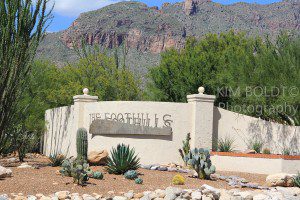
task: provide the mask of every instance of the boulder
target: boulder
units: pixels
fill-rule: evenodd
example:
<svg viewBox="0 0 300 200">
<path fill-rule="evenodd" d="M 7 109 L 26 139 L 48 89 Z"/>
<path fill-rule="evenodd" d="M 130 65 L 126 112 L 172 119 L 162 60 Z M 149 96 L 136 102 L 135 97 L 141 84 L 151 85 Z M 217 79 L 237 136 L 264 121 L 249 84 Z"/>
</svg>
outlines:
<svg viewBox="0 0 300 200">
<path fill-rule="evenodd" d="M 267 176 L 266 181 L 267 185 L 271 187 L 279 186 L 288 187 L 292 187 L 294 184 L 293 177 L 296 175 L 292 174 L 282 173 L 277 173 L 279 174 L 274 174 Z"/>
<path fill-rule="evenodd" d="M 108 151 L 104 150 L 100 151 L 93 151 L 88 154 L 88 161 L 90 164 L 99 165 L 105 165 L 107 161 L 108 156 L 108 154 L 109 156 Z"/>
<path fill-rule="evenodd" d="M 0 167 L 0 178 L 4 178 L 9 177 L 12 175 L 12 170 L 10 169 L 5 168 L 1 166 Z"/>
</svg>

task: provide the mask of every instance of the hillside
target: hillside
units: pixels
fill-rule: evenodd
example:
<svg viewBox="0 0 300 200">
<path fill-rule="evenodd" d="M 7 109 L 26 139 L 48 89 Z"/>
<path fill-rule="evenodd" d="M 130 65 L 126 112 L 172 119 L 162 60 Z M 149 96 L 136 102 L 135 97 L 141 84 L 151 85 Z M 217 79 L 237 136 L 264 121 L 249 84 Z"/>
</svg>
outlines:
<svg viewBox="0 0 300 200">
<path fill-rule="evenodd" d="M 81 14 L 68 29 L 55 33 L 49 33 L 39 48 L 38 53 L 38 58 L 44 58 L 49 59 L 61 66 L 67 61 L 70 62 L 76 60 L 76 55 L 72 49 L 73 42 L 80 44 L 81 38 L 85 38 L 86 42 L 91 45 L 99 45 L 108 49 L 112 49 L 119 46 L 124 42 L 129 49 L 127 57 L 127 64 L 130 68 L 143 75 L 148 70 L 146 68 L 158 64 L 161 52 L 171 47 L 180 48 L 184 46 L 186 38 L 190 36 L 200 37 L 209 32 L 218 33 L 233 29 L 237 31 L 244 31 L 248 35 L 263 35 L 268 34 L 274 37 L 282 30 L 300 32 L 300 0 L 286 0 L 282 2 L 265 5 L 241 3 L 237 3 L 232 5 L 223 5 L 206 0 L 186 0 L 185 2 L 173 4 L 165 3 L 160 9 L 156 7 L 149 7 L 145 4 L 137 2 L 122 2 L 105 7 L 101 9 Z"/>
</svg>

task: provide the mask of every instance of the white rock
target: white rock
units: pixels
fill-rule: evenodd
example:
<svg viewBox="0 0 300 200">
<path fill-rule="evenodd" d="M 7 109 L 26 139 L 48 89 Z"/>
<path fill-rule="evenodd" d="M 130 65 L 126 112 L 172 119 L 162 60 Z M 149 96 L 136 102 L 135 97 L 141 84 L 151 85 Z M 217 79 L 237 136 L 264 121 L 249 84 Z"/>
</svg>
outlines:
<svg viewBox="0 0 300 200">
<path fill-rule="evenodd" d="M 12 170 L 10 169 L 5 168 L 1 166 L 0 167 L 0 178 L 4 178 L 9 177 L 12 175 Z"/>
<path fill-rule="evenodd" d="M 0 195 L 0 200 L 8 200 L 9 199 L 7 194 L 4 194 Z"/>
<path fill-rule="evenodd" d="M 274 174 L 267 176 L 266 181 L 267 185 L 273 187 L 273 186 L 277 186 L 292 187 L 293 185 L 293 178 L 295 175 L 296 174 L 279 173 L 278 174 Z"/>
<path fill-rule="evenodd" d="M 52 200 L 52 198 L 47 196 L 44 196 L 40 197 L 40 200 Z"/>
<path fill-rule="evenodd" d="M 32 195 L 28 195 L 30 196 L 27 196 L 27 200 L 37 200 L 37 197 Z"/>
<path fill-rule="evenodd" d="M 207 196 L 203 195 L 202 198 L 202 200 L 213 200 L 212 197 Z"/>
<path fill-rule="evenodd" d="M 243 200 L 252 200 L 253 199 L 253 195 L 250 193 L 252 192 L 246 191 L 237 193 L 238 195 L 242 197 Z"/>
<path fill-rule="evenodd" d="M 60 200 L 69 199 L 70 197 L 70 192 L 68 191 L 58 191 L 60 192 L 56 192 L 54 197 L 56 197 Z"/>
<path fill-rule="evenodd" d="M 202 193 L 206 195 L 207 196 L 209 195 L 207 194 L 212 194 L 215 199 L 219 199 L 220 197 L 220 190 L 217 189 L 213 187 L 206 184 L 205 184 L 201 186 Z"/>
<path fill-rule="evenodd" d="M 96 198 L 88 194 L 83 194 L 82 196 L 83 200 L 96 200 Z"/>
<path fill-rule="evenodd" d="M 20 168 L 23 169 L 28 168 L 32 168 L 32 166 L 27 163 L 22 163 L 21 165 L 16 168 Z"/>
<path fill-rule="evenodd" d="M 131 189 L 131 191 L 129 191 L 123 195 L 128 199 L 132 199 L 134 197 L 134 193 Z"/>
<path fill-rule="evenodd" d="M 258 194 L 254 196 L 253 199 L 254 200 L 269 200 L 273 199 L 269 196 L 264 194 Z"/>
<path fill-rule="evenodd" d="M 202 196 L 202 193 L 199 191 L 195 191 L 191 193 L 192 200 L 193 199 L 201 200 Z"/>
<path fill-rule="evenodd" d="M 167 195 L 166 194 L 165 190 L 164 190 L 159 189 L 155 190 L 155 192 L 159 198 L 163 198 Z"/>
</svg>

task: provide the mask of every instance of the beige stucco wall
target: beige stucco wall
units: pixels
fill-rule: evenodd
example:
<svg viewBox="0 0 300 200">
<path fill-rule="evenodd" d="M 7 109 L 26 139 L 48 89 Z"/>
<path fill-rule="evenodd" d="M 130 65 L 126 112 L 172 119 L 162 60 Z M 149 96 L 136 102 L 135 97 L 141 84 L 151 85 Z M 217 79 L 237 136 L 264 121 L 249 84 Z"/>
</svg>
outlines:
<svg viewBox="0 0 300 200">
<path fill-rule="evenodd" d="M 247 142 L 252 138 L 257 138 L 264 142 L 264 148 L 268 148 L 274 153 L 279 153 L 281 154 L 284 147 L 291 148 L 294 154 L 300 154 L 300 127 L 294 126 L 290 126 L 282 125 L 277 123 L 269 122 L 256 118 L 236 113 L 220 108 L 215 107 L 214 112 L 214 123 L 213 130 L 215 138 L 222 138 L 229 137 L 235 140 L 234 143 L 235 150 L 242 150 L 242 151 L 247 149 Z"/>
<path fill-rule="evenodd" d="M 268 174 L 283 173 L 281 172 L 295 174 L 299 172 L 300 168 L 300 160 L 291 160 L 275 159 L 257 158 L 241 157 L 237 157 L 221 156 L 215 155 L 211 157 L 212 163 L 216 166 L 217 170 L 222 171 L 234 171 L 250 173 L 264 174 Z"/>
</svg>

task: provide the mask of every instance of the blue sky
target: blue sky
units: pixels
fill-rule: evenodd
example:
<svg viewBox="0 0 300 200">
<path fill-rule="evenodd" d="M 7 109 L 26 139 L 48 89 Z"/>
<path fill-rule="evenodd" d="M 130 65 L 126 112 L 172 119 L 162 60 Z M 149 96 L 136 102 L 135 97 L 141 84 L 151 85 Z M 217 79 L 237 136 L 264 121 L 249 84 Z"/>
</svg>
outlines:
<svg viewBox="0 0 300 200">
<path fill-rule="evenodd" d="M 80 13 L 92 10 L 95 10 L 113 3 L 115 3 L 123 0 L 52 0 L 52 2 L 55 1 L 55 5 L 53 13 L 54 15 L 53 21 L 48 29 L 49 32 L 54 32 L 68 28 L 74 20 L 78 17 Z M 280 0 L 212 0 L 215 2 L 226 4 L 230 4 L 238 2 L 245 2 L 252 3 L 267 4 L 282 1 Z M 183 0 L 138 0 L 145 3 L 150 6 L 158 6 L 160 7 L 163 3 L 168 2 L 172 3 L 185 1 Z"/>
</svg>

